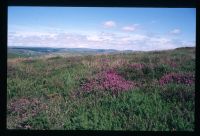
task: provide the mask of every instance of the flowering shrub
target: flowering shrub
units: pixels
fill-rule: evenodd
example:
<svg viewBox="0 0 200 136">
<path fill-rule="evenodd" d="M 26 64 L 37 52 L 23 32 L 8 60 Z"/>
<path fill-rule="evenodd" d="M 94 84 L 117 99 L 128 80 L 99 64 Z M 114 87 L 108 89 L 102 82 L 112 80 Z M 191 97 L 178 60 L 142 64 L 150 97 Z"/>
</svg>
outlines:
<svg viewBox="0 0 200 136">
<path fill-rule="evenodd" d="M 95 78 L 90 80 L 86 83 L 82 85 L 83 92 L 84 91 L 89 92 L 96 89 L 100 90 L 104 90 L 111 91 L 115 93 L 119 92 L 120 91 L 127 91 L 135 86 L 135 84 L 133 82 L 129 81 L 127 81 L 115 71 L 113 70 L 110 70 L 97 74 Z"/>
<path fill-rule="evenodd" d="M 44 109 L 47 109 L 48 108 L 46 104 L 41 103 L 38 99 L 32 98 L 34 99 L 26 98 L 22 98 L 20 99 L 11 101 L 8 105 L 8 112 L 13 114 L 17 114 L 23 119 L 25 119 L 31 116 L 33 116 L 37 115 L 37 113 Z"/>
<path fill-rule="evenodd" d="M 184 84 L 189 85 L 193 84 L 195 79 L 194 80 L 194 75 L 189 74 L 185 74 L 181 73 L 183 74 L 177 73 L 170 73 L 168 74 L 167 74 L 162 77 L 161 78 L 159 81 L 160 84 L 162 85 L 167 84 L 172 82 L 180 84 Z"/>
</svg>

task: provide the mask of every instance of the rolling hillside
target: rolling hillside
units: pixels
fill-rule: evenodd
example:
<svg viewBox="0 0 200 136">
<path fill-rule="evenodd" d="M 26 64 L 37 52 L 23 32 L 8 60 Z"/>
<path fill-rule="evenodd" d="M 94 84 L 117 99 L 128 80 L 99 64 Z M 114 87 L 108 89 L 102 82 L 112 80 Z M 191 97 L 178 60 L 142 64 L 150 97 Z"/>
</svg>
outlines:
<svg viewBox="0 0 200 136">
<path fill-rule="evenodd" d="M 53 130 L 57 129 L 66 130 L 129 130 L 144 131 L 148 130 L 153 131 L 194 131 L 195 93 L 195 48 L 181 48 L 173 50 L 163 51 L 139 52 L 131 52 L 123 53 L 112 50 L 68 49 L 48 49 L 28 48 L 13 49 L 8 49 L 9 53 L 29 55 L 35 55 L 61 53 L 76 53 L 80 56 L 73 55 L 66 57 L 59 56 L 35 58 L 14 58 L 8 57 L 7 82 L 7 127 L 10 129 L 38 129 Z M 80 55 L 86 52 L 87 55 Z"/>
</svg>

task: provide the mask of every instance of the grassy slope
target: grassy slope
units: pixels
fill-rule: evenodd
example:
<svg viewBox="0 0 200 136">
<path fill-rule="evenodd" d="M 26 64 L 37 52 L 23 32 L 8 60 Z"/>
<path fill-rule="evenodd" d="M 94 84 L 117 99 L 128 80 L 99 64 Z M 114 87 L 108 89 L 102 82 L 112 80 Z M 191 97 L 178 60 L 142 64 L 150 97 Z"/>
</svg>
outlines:
<svg viewBox="0 0 200 136">
<path fill-rule="evenodd" d="M 92 56 L 72 57 L 67 58 L 57 57 L 45 59 L 27 60 L 8 63 L 7 94 L 8 106 L 18 100 L 23 98 L 28 100 L 34 98 L 38 100 L 41 104 L 45 104 L 47 108 L 40 108 L 39 103 L 31 107 L 29 106 L 21 111 L 13 110 L 9 110 L 7 117 L 7 128 L 29 127 L 32 129 L 84 129 L 107 130 L 188 130 L 194 130 L 194 85 L 190 86 L 182 84 L 169 84 L 162 86 L 156 82 L 165 74 L 171 72 L 195 73 L 195 49 L 181 49 L 171 51 L 124 54 L 112 55 Z M 103 94 L 97 90 L 95 92 L 83 94 L 78 96 L 73 94 L 80 91 L 80 84 L 86 77 L 90 78 L 96 73 L 112 67 L 116 68 L 121 75 L 126 70 L 124 65 L 132 63 L 143 63 L 155 67 L 146 72 L 138 71 L 131 71 L 128 77 L 123 77 L 129 80 L 133 80 L 139 83 L 143 83 L 142 86 L 133 89 L 127 92 L 121 93 L 116 97 L 108 93 Z M 111 60 L 107 63 L 98 62 L 99 58 L 106 58 Z M 32 117 L 32 110 L 39 109 L 39 111 Z M 173 61 L 177 66 L 173 67 L 168 64 Z M 121 65 L 122 60 L 125 64 Z"/>
</svg>

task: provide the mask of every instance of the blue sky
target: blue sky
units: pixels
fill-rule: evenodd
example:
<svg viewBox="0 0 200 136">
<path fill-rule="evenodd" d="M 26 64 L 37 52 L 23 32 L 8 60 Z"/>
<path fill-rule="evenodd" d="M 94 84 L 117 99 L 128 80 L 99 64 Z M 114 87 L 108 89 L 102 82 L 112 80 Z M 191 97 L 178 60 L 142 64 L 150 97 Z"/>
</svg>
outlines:
<svg viewBox="0 0 200 136">
<path fill-rule="evenodd" d="M 83 48 L 99 48 L 103 49 L 132 50 L 142 50 L 146 51 L 151 50 L 157 50 L 170 49 L 187 46 L 195 46 L 196 16 L 196 10 L 193 8 L 113 8 L 99 8 L 75 7 L 8 7 L 8 46 L 25 46 L 50 47 Z"/>
</svg>

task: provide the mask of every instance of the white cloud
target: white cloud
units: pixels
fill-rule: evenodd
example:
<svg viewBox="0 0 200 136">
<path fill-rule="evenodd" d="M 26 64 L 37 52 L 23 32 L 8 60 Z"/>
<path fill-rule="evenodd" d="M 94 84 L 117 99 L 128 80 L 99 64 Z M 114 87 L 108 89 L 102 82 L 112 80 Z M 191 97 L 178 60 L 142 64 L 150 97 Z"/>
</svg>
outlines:
<svg viewBox="0 0 200 136">
<path fill-rule="evenodd" d="M 125 45 L 125 47 L 123 48 L 134 50 L 141 51 L 139 50 L 145 51 L 156 50 L 160 50 L 171 49 L 176 48 L 177 44 L 173 41 L 170 39 L 163 37 L 153 37 L 145 35 L 139 34 L 141 35 L 137 34 L 133 34 L 133 35 L 121 38 L 119 42 L 121 45 Z"/>
<path fill-rule="evenodd" d="M 134 31 L 136 29 L 132 26 L 126 26 L 122 28 L 122 30 L 127 31 Z"/>
<path fill-rule="evenodd" d="M 93 36 L 87 36 L 87 40 L 90 41 L 98 41 L 96 42 L 101 41 L 103 40 L 98 36 L 96 35 L 91 35 Z"/>
<path fill-rule="evenodd" d="M 25 32 L 20 31 L 18 32 L 16 32 L 15 35 L 24 37 L 31 36 L 39 36 L 37 37 L 48 36 L 53 37 L 57 34 L 56 33 L 44 32 L 30 31 L 23 31 Z"/>
<path fill-rule="evenodd" d="M 122 30 L 127 31 L 135 31 L 136 29 L 139 25 L 140 24 L 133 24 L 135 25 L 126 26 L 122 27 Z"/>
<path fill-rule="evenodd" d="M 148 38 L 147 36 L 139 34 L 133 34 L 131 35 L 122 37 L 120 40 L 121 43 L 126 44 L 134 43 L 144 41 Z"/>
<path fill-rule="evenodd" d="M 81 44 L 76 47 L 80 48 L 89 48 L 88 44 Z"/>
<path fill-rule="evenodd" d="M 174 29 L 169 32 L 172 34 L 180 34 L 181 32 L 181 30 L 179 29 Z"/>
<path fill-rule="evenodd" d="M 109 28 L 115 27 L 116 26 L 116 22 L 112 21 L 107 21 L 103 23 L 104 27 Z"/>
<path fill-rule="evenodd" d="M 149 38 L 149 41 L 153 43 L 167 44 L 168 43 L 172 40 L 165 38 L 161 37 L 157 38 L 152 37 L 154 38 Z"/>
</svg>

